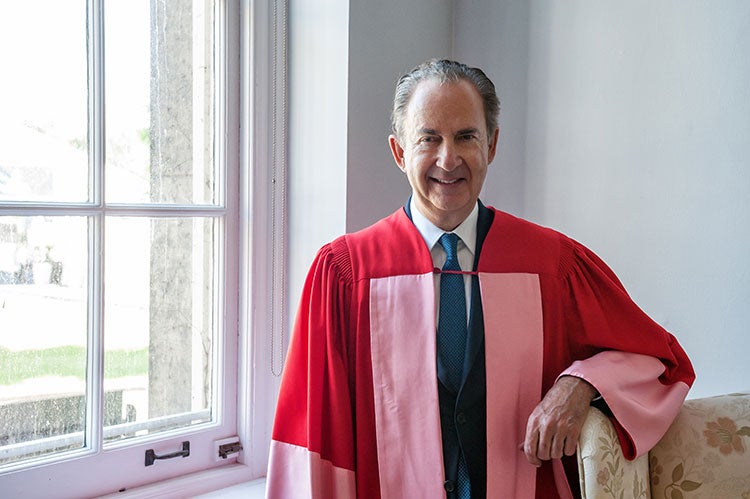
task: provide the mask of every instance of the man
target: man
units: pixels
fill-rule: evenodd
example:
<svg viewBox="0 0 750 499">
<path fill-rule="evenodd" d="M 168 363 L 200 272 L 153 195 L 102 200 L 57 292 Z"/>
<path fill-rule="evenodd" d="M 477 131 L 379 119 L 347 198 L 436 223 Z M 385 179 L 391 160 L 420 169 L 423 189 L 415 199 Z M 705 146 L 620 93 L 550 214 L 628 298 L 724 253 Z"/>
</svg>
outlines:
<svg viewBox="0 0 750 499">
<path fill-rule="evenodd" d="M 494 87 L 481 70 L 452 61 L 431 60 L 401 78 L 396 89 L 390 145 L 395 160 L 413 188 L 407 206 L 365 230 L 336 239 L 318 252 L 305 284 L 281 388 L 269 464 L 268 498 L 475 498 L 572 497 L 570 485 L 576 486 L 575 451 L 579 432 L 593 400 L 611 413 L 627 457 L 645 454 L 665 432 L 682 403 L 695 376 L 689 361 L 677 341 L 636 307 L 610 269 L 589 250 L 565 236 L 485 206 L 477 199 L 496 149 L 498 103 Z"/>
</svg>

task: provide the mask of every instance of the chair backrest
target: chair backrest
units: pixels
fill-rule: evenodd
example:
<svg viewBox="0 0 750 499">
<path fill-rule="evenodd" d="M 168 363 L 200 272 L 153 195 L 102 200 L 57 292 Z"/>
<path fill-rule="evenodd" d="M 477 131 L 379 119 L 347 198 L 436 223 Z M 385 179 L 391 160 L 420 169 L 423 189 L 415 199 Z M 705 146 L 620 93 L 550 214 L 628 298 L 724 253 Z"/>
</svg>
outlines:
<svg viewBox="0 0 750 499">
<path fill-rule="evenodd" d="M 615 497 L 688 499 L 692 497 L 709 498 L 733 498 L 750 499 L 750 393 L 738 393 L 686 401 L 677 417 L 662 439 L 648 454 L 633 461 L 625 461 L 612 422 L 597 409 L 591 408 L 579 439 L 578 458 L 582 498 L 592 499 Z"/>
<path fill-rule="evenodd" d="M 750 393 L 730 394 L 686 401 L 678 416 L 665 435 L 649 454 L 651 467 L 651 481 L 653 497 L 682 497 L 735 498 L 750 499 Z"/>
</svg>

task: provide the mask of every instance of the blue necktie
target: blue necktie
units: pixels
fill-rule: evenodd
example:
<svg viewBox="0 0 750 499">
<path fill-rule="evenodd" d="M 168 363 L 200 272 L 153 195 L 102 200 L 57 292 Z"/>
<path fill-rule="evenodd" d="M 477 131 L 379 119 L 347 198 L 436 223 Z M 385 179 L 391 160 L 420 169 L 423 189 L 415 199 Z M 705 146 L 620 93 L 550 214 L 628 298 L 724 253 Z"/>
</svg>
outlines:
<svg viewBox="0 0 750 499">
<path fill-rule="evenodd" d="M 463 366 L 467 335 L 466 302 L 463 275 L 456 273 L 442 273 L 440 280 L 440 305 L 437 336 L 438 350 L 443 365 L 447 371 L 449 381 L 456 394 L 459 390 L 463 376 Z M 439 239 L 447 255 L 442 271 L 461 271 L 457 255 L 457 249 L 458 235 L 451 233 L 446 233 Z"/>
<path fill-rule="evenodd" d="M 437 337 L 438 353 L 447 372 L 449 381 L 453 388 L 458 394 L 463 377 L 463 366 L 466 347 L 467 327 L 466 300 L 463 275 L 459 273 L 449 273 L 443 272 L 440 278 L 440 305 Z M 447 255 L 442 271 L 461 271 L 457 253 L 458 235 L 451 233 L 446 233 L 439 239 Z M 458 470 L 456 484 L 456 497 L 460 499 L 470 499 L 470 482 L 466 462 L 461 451 L 459 458 Z"/>
</svg>

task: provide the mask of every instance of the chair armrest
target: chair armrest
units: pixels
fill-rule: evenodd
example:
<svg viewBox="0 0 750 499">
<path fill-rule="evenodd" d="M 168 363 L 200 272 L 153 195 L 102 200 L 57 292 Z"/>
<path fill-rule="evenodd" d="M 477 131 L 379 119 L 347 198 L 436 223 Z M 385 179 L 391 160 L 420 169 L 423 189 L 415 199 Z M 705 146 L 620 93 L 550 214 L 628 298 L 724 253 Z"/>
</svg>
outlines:
<svg viewBox="0 0 750 499">
<path fill-rule="evenodd" d="M 642 456 L 633 461 L 629 461 L 624 458 L 615 429 L 611 421 L 598 409 L 592 406 L 582 428 L 577 452 L 581 498 L 592 499 L 615 497 L 651 498 L 650 489 L 648 455 Z"/>
</svg>

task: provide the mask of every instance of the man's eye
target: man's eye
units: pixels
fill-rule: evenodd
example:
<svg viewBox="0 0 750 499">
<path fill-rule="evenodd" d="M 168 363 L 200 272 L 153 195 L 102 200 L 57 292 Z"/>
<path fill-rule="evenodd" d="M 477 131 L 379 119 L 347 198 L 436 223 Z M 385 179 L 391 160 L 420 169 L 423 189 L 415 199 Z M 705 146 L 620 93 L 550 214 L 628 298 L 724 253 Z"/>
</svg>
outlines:
<svg viewBox="0 0 750 499">
<path fill-rule="evenodd" d="M 437 138 L 432 136 L 423 136 L 425 137 L 421 137 L 419 141 L 421 143 L 429 143 L 436 142 L 437 140 Z"/>
<path fill-rule="evenodd" d="M 459 140 L 465 141 L 469 141 L 475 139 L 476 137 L 476 135 L 472 134 L 464 134 L 459 136 Z"/>
</svg>

